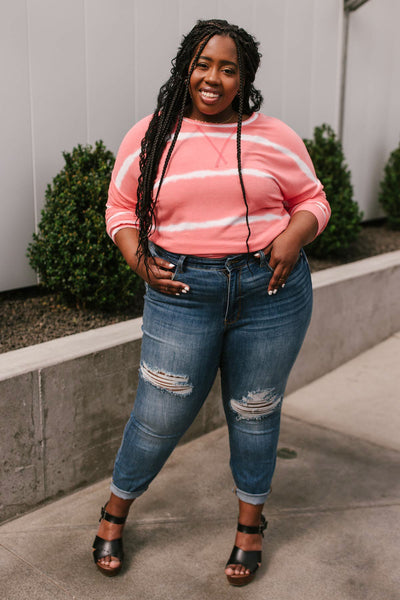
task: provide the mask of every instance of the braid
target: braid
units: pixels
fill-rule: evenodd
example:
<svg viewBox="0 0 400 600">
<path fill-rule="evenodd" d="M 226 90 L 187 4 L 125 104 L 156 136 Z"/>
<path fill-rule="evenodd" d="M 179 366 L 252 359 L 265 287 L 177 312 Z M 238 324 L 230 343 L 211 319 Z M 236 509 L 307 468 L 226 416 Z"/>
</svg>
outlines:
<svg viewBox="0 0 400 600">
<path fill-rule="evenodd" d="M 209 34 L 206 38 L 201 44 L 195 56 L 189 71 L 188 77 L 186 78 L 186 82 L 183 101 L 182 104 L 175 133 L 169 149 L 164 163 L 162 172 L 158 186 L 155 202 L 157 202 L 162 183 L 167 169 L 168 164 L 177 140 L 181 127 L 186 106 L 186 101 L 188 93 L 190 78 L 196 65 L 196 63 L 202 51 L 207 44 L 209 40 L 214 34 Z"/>
<path fill-rule="evenodd" d="M 189 85 L 191 76 L 202 51 L 210 39 L 216 35 L 230 36 L 236 44 L 240 76 L 240 93 L 232 103 L 232 108 L 238 113 L 237 134 L 237 156 L 239 177 L 243 198 L 246 208 L 246 221 L 248 232 L 246 243 L 247 251 L 249 251 L 248 242 L 251 234 L 248 216 L 248 207 L 241 166 L 241 134 L 243 115 L 259 110 L 262 102 L 262 94 L 252 85 L 259 65 L 261 56 L 258 51 L 258 42 L 244 30 L 223 20 L 214 19 L 206 21 L 199 21 L 183 40 L 176 57 L 172 61 L 171 76 L 160 89 L 155 110 L 141 145 L 139 164 L 140 173 L 138 182 L 136 214 L 139 224 L 138 257 L 144 256 L 146 264 L 149 253 L 148 240 L 156 225 L 155 209 L 165 175 L 178 138 L 184 116 L 189 104 Z M 174 129 L 175 131 L 163 165 L 161 174 L 154 198 L 154 188 L 160 161 L 171 134 Z"/>
<path fill-rule="evenodd" d="M 239 178 L 244 202 L 246 207 L 246 212 L 245 216 L 248 233 L 246 240 L 246 245 L 247 251 L 249 254 L 249 247 L 248 243 L 251 233 L 249 222 L 249 209 L 243 180 L 241 164 L 241 135 L 242 125 L 243 109 L 244 79 L 242 57 L 240 46 L 235 38 L 238 58 L 240 78 L 239 99 L 239 104 L 237 128 L 236 140 L 237 142 L 237 158 Z"/>
</svg>

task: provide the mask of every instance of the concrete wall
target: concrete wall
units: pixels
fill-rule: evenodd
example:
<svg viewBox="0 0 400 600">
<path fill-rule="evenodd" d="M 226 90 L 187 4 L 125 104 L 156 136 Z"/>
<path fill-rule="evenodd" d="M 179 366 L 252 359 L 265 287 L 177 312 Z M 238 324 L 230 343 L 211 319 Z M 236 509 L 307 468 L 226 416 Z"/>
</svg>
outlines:
<svg viewBox="0 0 400 600">
<path fill-rule="evenodd" d="M 0 445 L 2 457 L 0 499 L 0 520 L 5 520 L 29 509 L 43 501 L 105 477 L 110 472 L 123 429 L 131 408 L 137 383 L 141 333 L 141 319 L 136 319 L 0 355 Z M 289 381 L 288 391 L 292 391 L 321 376 L 358 354 L 400 330 L 400 251 L 319 272 L 313 275 L 314 309 L 311 325 L 304 344 Z M 188 440 L 221 425 L 224 420 L 219 394 L 219 386 L 217 382 L 206 403 L 183 441 Z"/>
</svg>

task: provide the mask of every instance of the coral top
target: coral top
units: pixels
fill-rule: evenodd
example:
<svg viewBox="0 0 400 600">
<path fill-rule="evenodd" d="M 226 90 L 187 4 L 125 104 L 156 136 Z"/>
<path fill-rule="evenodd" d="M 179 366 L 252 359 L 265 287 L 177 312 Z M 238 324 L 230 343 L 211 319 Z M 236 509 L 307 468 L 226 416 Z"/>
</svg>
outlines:
<svg viewBox="0 0 400 600">
<path fill-rule="evenodd" d="M 246 211 L 239 179 L 237 164 L 236 124 L 209 124 L 185 118 L 164 179 L 155 211 L 157 225 L 150 236 L 153 242 L 171 252 L 201 256 L 218 257 L 247 252 L 246 243 L 248 232 L 246 225 Z M 248 243 L 251 252 L 264 248 L 287 227 L 291 216 L 302 209 L 313 213 L 318 221 L 318 234 L 325 228 L 330 216 L 330 209 L 321 183 L 317 178 L 310 158 L 302 140 L 292 129 L 279 120 L 255 112 L 250 118 L 243 122 L 241 140 L 242 172 L 249 209 L 250 238 Z M 126 135 L 118 152 L 110 184 L 106 215 L 107 230 L 112 239 L 120 229 L 138 226 L 135 212 L 140 146 L 151 117 L 146 117 L 135 125 Z M 162 167 L 170 142 L 168 142 L 162 158 L 154 188 L 154 196 L 157 190 Z"/>
</svg>

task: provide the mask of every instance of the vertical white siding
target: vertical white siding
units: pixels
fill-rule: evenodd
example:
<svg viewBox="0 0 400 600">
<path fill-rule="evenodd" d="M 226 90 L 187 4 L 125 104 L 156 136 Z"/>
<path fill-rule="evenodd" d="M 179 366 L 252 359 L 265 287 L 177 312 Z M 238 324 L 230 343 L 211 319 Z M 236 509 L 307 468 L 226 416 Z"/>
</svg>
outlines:
<svg viewBox="0 0 400 600">
<path fill-rule="evenodd" d="M 135 110 L 134 101 L 135 83 L 133 63 L 135 59 L 135 44 L 133 32 L 135 16 L 134 3 L 123 0 L 85 0 L 86 75 L 87 97 L 87 141 L 92 144 L 101 138 L 110 149 L 116 150 L 129 126 L 135 119 Z"/>
<path fill-rule="evenodd" d="M 33 194 L 33 162 L 31 129 L 27 26 L 27 15 L 25 2 L 2 3 L 0 5 L 0 61 L 1 83 L 0 106 L 0 202 L 1 210 L 0 233 L 0 275 L 1 289 L 11 289 L 35 283 L 36 277 L 29 267 L 25 255 L 27 246 L 32 237 L 35 225 Z"/>
<path fill-rule="evenodd" d="M 64 162 L 60 152 L 70 149 L 79 142 L 85 142 L 87 135 L 85 48 L 83 0 L 75 0 L 62 3 L 62 10 L 59 2 L 52 0 L 28 0 L 28 31 L 31 85 L 32 121 L 34 155 L 35 185 L 34 193 L 35 197 L 36 213 L 39 214 L 44 202 L 44 192 L 52 174 L 56 174 Z"/>
<path fill-rule="evenodd" d="M 348 56 L 344 128 L 343 138 L 345 153 L 352 170 L 355 198 L 364 212 L 364 218 L 369 219 L 382 215 L 377 202 L 378 190 L 384 164 L 387 160 L 391 151 L 397 146 L 400 140 L 400 38 L 399 34 L 400 12 L 400 0 L 382 0 L 378 2 L 371 0 L 350 16 Z"/>
<path fill-rule="evenodd" d="M 342 0 L 248 0 L 246 4 L 239 0 L 171 0 L 18 0 L 12 1 L 0 0 L 0 15 L 3 73 L 0 120 L 2 134 L 0 148 L 0 198 L 3 218 L 0 223 L 0 291 L 33 284 L 36 280 L 24 255 L 44 202 L 44 190 L 63 164 L 62 150 L 70 151 L 77 143 L 92 143 L 101 138 L 115 153 L 124 134 L 134 122 L 153 110 L 160 85 L 169 77 L 170 63 L 183 35 L 200 18 L 225 18 L 246 28 L 261 42 L 262 62 L 256 83 L 264 95 L 264 112 L 284 119 L 303 136 L 310 136 L 314 126 L 325 120 L 337 128 L 338 116 L 342 14 Z"/>
</svg>

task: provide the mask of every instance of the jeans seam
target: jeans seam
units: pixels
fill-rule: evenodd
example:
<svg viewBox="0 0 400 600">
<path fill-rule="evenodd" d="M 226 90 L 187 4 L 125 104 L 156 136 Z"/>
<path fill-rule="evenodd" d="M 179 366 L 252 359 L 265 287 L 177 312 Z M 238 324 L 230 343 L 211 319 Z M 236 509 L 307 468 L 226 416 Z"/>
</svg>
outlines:
<svg viewBox="0 0 400 600">
<path fill-rule="evenodd" d="M 241 274 L 242 270 L 240 268 L 238 276 L 238 299 L 239 297 L 238 304 L 238 308 L 237 310 L 235 319 L 228 321 L 225 318 L 225 325 L 230 325 L 234 324 L 240 319 L 241 307 L 241 298 L 240 294 L 241 290 Z"/>
</svg>

